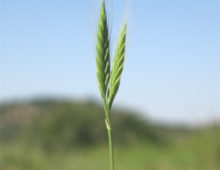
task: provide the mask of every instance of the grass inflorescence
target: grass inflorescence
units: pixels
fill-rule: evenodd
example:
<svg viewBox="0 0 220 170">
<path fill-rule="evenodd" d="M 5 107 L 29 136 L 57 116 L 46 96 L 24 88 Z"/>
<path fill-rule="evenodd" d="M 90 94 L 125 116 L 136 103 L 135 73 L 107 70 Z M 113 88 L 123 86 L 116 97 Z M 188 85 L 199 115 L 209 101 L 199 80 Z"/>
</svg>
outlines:
<svg viewBox="0 0 220 170">
<path fill-rule="evenodd" d="M 105 0 L 103 0 L 102 3 L 102 8 L 100 14 L 100 18 L 98 26 L 97 37 L 96 53 L 97 75 L 98 83 L 103 102 L 106 118 L 105 122 L 108 133 L 109 142 L 110 164 L 110 170 L 114 170 L 114 155 L 113 150 L 112 133 L 111 120 L 110 111 L 114 100 L 119 88 L 120 83 L 121 75 L 123 71 L 124 64 L 126 51 L 126 40 L 127 28 L 127 24 L 124 25 L 119 38 L 116 50 L 113 65 L 111 70 L 111 61 L 110 57 L 111 55 L 110 46 L 110 42 L 108 20 L 106 13 L 106 11 Z"/>
</svg>

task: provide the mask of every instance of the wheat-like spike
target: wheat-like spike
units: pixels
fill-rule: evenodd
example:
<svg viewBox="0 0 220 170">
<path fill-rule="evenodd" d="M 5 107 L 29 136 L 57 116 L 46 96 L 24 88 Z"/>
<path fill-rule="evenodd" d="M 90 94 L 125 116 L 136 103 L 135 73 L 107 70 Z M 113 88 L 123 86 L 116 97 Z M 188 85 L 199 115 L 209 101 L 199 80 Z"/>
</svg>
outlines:
<svg viewBox="0 0 220 170">
<path fill-rule="evenodd" d="M 96 53 L 96 58 L 97 72 L 97 76 L 99 88 L 103 99 L 106 99 L 106 94 L 109 82 L 110 76 L 110 58 L 109 39 L 109 34 L 108 23 L 107 18 L 105 5 L 105 1 L 103 0 L 102 5 L 102 7 L 100 15 L 100 20 L 98 26 L 97 38 Z"/>
<path fill-rule="evenodd" d="M 125 59 L 126 47 L 126 38 L 127 28 L 127 24 L 125 24 L 123 28 L 118 42 L 117 47 L 115 54 L 114 63 L 113 61 L 113 66 L 110 79 L 110 83 L 108 95 L 108 103 L 110 108 L 111 108 L 113 101 L 117 93 L 120 83 L 121 76 L 123 69 Z"/>
</svg>

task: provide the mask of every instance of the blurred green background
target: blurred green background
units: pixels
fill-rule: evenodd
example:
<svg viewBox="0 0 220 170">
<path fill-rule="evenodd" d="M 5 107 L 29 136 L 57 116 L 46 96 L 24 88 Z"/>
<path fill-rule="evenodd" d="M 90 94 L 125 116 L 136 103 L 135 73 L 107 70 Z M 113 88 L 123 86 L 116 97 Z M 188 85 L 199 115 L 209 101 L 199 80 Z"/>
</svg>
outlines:
<svg viewBox="0 0 220 170">
<path fill-rule="evenodd" d="M 199 0 L 119 0 L 106 0 L 112 39 L 113 52 L 122 23 L 128 21 L 128 53 L 119 92 L 114 103 L 112 115 L 115 152 L 116 170 L 220 170 L 220 68 L 220 21 L 220 0 L 203 1 Z M 100 96 L 97 84 L 95 54 L 96 29 L 101 0 L 21 0 L 17 1 L 9 0 L 0 0 L 0 170 L 109 170 L 108 142 L 104 119 L 104 110 L 99 102 Z"/>
<path fill-rule="evenodd" d="M 64 99 L 36 99 L 30 101 L 10 102 L 1 104 L 0 117 L 0 142 L 0 169 L 5 170 L 101 170 L 108 169 L 108 148 L 106 131 L 104 121 L 104 115 L 103 108 L 98 104 L 92 100 L 84 101 L 80 101 Z M 146 118 L 140 117 L 137 113 L 128 111 L 125 109 L 116 108 L 112 113 L 116 163 L 117 170 L 211 170 L 219 170 L 220 164 L 220 127 L 216 124 L 199 127 L 191 127 L 171 126 L 159 124 L 147 121 Z"/>
</svg>

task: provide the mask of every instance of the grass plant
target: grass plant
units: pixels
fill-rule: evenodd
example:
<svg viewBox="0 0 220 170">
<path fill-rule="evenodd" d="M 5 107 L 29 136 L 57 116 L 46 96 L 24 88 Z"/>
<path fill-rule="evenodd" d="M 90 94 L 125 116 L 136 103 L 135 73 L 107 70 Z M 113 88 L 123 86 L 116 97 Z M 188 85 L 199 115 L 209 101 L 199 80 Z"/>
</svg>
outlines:
<svg viewBox="0 0 220 170">
<path fill-rule="evenodd" d="M 108 19 L 106 13 L 106 9 L 105 0 L 102 1 L 102 6 L 100 14 L 100 18 L 98 26 L 97 36 L 96 55 L 97 74 L 98 84 L 102 98 L 103 103 L 106 117 L 105 121 L 108 134 L 109 143 L 110 163 L 110 170 L 114 170 L 114 157 L 113 148 L 112 131 L 111 118 L 110 113 L 112 105 L 118 91 L 123 70 L 125 58 L 126 50 L 126 40 L 127 28 L 127 24 L 124 24 L 118 42 L 113 63 L 112 70 L 111 67 L 111 62 L 110 55 L 111 57 L 110 44 L 110 36 L 109 32 Z"/>
</svg>

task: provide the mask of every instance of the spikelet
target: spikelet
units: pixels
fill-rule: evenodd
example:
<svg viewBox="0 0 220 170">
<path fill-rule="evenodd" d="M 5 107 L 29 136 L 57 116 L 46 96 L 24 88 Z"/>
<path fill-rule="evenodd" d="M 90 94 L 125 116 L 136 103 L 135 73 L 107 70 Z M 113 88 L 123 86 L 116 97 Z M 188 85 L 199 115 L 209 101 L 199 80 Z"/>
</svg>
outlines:
<svg viewBox="0 0 220 170">
<path fill-rule="evenodd" d="M 122 30 L 118 41 L 117 48 L 115 53 L 115 57 L 113 62 L 113 66 L 111 74 L 109 89 L 108 94 L 108 103 L 110 108 L 111 108 L 113 101 L 116 95 L 119 88 L 120 83 L 121 75 L 123 71 L 124 64 L 126 51 L 126 41 L 127 25 L 125 24 Z"/>
<path fill-rule="evenodd" d="M 106 99 L 106 95 L 110 77 L 110 62 L 109 37 L 108 21 L 107 18 L 105 5 L 105 1 L 103 0 L 102 5 L 101 13 L 100 14 L 100 18 L 98 26 L 97 38 L 96 53 L 96 58 L 97 72 L 97 76 L 99 88 L 103 99 Z"/>
</svg>

